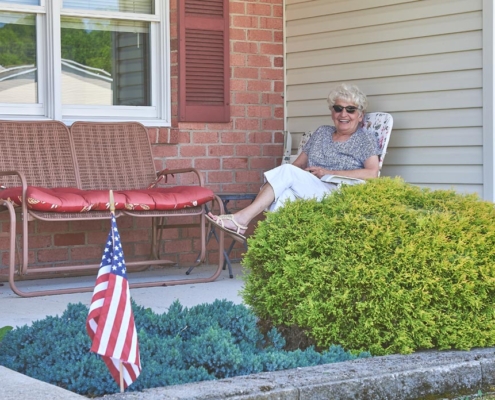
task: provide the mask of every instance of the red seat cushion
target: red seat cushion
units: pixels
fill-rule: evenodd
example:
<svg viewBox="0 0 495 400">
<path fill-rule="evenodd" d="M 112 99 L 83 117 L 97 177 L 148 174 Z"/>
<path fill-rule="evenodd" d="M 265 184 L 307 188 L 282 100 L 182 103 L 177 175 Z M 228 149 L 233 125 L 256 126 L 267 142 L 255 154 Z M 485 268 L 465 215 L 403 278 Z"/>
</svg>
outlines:
<svg viewBox="0 0 495 400">
<path fill-rule="evenodd" d="M 154 210 L 162 211 L 169 210 L 174 210 L 201 205 L 213 199 L 215 194 L 209 189 L 197 186 L 176 186 L 178 187 L 120 191 L 114 191 L 115 210 L 137 210 L 141 211 Z M 109 190 L 82 190 L 75 188 L 56 188 L 48 189 L 40 187 L 30 186 L 26 190 L 27 206 L 30 210 L 49 212 L 78 212 L 101 211 L 109 210 Z M 20 206 L 22 202 L 21 187 L 17 187 L 0 190 L 0 199 L 11 201 L 16 206 Z"/>
</svg>

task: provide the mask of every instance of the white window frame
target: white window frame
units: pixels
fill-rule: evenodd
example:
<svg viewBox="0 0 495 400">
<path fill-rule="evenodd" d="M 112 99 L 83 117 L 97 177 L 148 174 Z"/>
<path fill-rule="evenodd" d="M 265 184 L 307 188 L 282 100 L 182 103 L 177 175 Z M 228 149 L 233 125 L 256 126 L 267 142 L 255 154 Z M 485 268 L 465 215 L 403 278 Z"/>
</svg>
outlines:
<svg viewBox="0 0 495 400">
<path fill-rule="evenodd" d="M 0 1 L 0 10 L 36 14 L 38 85 L 38 104 L 12 104 L 0 103 L 0 119 L 48 119 L 59 120 L 69 125 L 78 120 L 89 121 L 138 121 L 147 126 L 156 126 L 171 127 L 170 52 L 169 0 L 155 0 L 155 14 L 151 16 L 146 14 L 131 14 L 70 9 L 62 9 L 63 0 L 41 0 L 41 6 L 26 6 L 4 3 Z M 61 91 L 61 26 L 61 16 L 150 21 L 150 48 L 152 48 L 150 61 L 151 89 L 151 106 L 115 106 L 63 105 Z"/>
</svg>

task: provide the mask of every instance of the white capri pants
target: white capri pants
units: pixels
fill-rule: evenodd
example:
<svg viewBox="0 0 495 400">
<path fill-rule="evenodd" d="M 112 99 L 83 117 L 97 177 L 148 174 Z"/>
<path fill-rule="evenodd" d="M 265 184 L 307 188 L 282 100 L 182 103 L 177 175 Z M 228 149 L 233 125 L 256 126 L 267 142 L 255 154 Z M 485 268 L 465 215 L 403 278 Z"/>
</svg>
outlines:
<svg viewBox="0 0 495 400">
<path fill-rule="evenodd" d="M 274 211 L 281 207 L 288 200 L 292 201 L 303 198 L 306 199 L 315 198 L 320 201 L 324 196 L 337 188 L 334 184 L 323 182 L 313 174 L 291 164 L 284 164 L 264 173 L 265 179 L 273 188 L 275 195 L 275 199 L 268 209 L 270 211 Z"/>
</svg>

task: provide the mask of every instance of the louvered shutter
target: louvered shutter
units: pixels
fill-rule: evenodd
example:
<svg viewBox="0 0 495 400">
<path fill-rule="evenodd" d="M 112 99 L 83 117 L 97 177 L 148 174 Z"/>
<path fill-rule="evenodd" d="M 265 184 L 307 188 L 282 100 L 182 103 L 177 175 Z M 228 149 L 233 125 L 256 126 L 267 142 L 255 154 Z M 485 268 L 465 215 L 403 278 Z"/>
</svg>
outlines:
<svg viewBox="0 0 495 400">
<path fill-rule="evenodd" d="M 229 27 L 228 0 L 181 0 L 179 4 L 179 120 L 186 122 L 226 122 L 230 121 L 229 60 Z"/>
</svg>

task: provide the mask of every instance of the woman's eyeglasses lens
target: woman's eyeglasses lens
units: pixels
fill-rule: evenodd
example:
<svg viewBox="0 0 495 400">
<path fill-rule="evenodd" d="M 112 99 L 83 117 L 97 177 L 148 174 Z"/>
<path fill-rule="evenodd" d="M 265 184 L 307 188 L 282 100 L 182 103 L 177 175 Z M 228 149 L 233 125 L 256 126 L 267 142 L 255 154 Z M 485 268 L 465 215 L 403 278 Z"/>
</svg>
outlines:
<svg viewBox="0 0 495 400">
<path fill-rule="evenodd" d="M 332 107 L 334 111 L 338 113 L 342 112 L 345 107 L 346 112 L 350 114 L 353 114 L 356 110 L 357 112 L 358 108 L 354 106 L 348 106 L 344 107 L 339 105 L 333 105 Z"/>
</svg>

